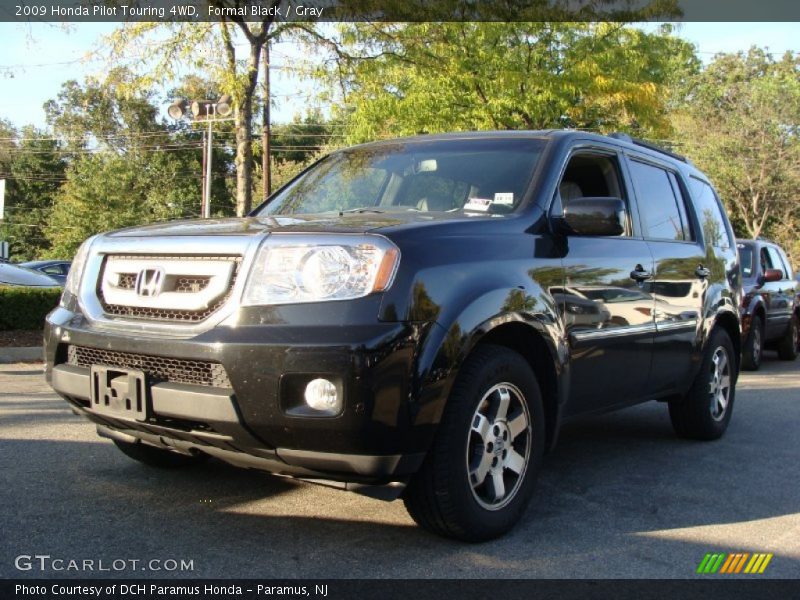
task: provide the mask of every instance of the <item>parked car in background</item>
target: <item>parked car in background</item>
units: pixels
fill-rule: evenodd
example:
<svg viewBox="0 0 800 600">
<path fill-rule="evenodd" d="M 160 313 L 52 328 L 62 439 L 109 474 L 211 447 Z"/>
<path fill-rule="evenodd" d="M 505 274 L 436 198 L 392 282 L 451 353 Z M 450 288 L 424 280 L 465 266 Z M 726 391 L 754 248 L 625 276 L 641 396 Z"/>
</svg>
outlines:
<svg viewBox="0 0 800 600">
<path fill-rule="evenodd" d="M 743 368 L 756 371 L 760 366 L 764 348 L 776 349 L 781 360 L 795 360 L 798 353 L 798 325 L 800 317 L 800 302 L 798 296 L 800 285 L 795 278 L 787 256 L 781 247 L 766 239 L 736 240 L 742 272 L 744 297 L 742 304 Z"/>
<path fill-rule="evenodd" d="M 19 266 L 38 271 L 45 274 L 59 282 L 59 285 L 63 286 L 65 282 L 71 265 L 71 261 L 60 259 L 58 260 L 39 260 L 20 263 Z"/>
<path fill-rule="evenodd" d="M 7 263 L 0 263 L 0 285 L 24 286 L 33 287 L 63 287 L 63 283 L 41 272 L 16 265 Z"/>
</svg>

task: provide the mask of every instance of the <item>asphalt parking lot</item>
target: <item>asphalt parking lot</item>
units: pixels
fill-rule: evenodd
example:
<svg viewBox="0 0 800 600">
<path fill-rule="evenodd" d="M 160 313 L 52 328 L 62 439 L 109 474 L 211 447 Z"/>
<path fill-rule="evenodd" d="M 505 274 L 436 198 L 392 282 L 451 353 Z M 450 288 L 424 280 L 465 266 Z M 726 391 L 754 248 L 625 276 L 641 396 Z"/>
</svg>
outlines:
<svg viewBox="0 0 800 600">
<path fill-rule="evenodd" d="M 0 577 L 193 577 L 592 578 L 690 578 L 707 552 L 769 552 L 775 555 L 762 577 L 800 579 L 800 363 L 783 363 L 768 354 L 759 374 L 742 374 L 733 419 L 726 437 L 715 443 L 688 442 L 673 437 L 665 405 L 652 403 L 568 426 L 556 451 L 547 458 L 534 501 L 520 525 L 503 539 L 480 545 L 467 545 L 436 538 L 415 527 L 400 502 L 386 503 L 319 486 L 282 479 L 213 462 L 186 471 L 156 471 L 133 462 L 95 434 L 93 426 L 72 414 L 45 384 L 39 364 L 0 365 L 0 506 L 3 534 L 0 538 Z M 54 560 L 94 561 L 94 571 L 40 569 L 34 560 L 30 571 L 18 571 L 14 560 L 21 555 L 49 555 Z M 153 561 L 191 561 L 192 571 L 142 571 L 142 563 Z M 122 571 L 97 572 L 100 560 L 107 567 L 120 558 L 126 562 Z"/>
</svg>

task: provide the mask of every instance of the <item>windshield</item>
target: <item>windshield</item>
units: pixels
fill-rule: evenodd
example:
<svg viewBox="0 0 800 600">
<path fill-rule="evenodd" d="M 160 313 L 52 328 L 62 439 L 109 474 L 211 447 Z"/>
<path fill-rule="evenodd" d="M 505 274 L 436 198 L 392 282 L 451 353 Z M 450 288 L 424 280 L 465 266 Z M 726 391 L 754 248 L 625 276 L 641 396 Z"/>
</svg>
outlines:
<svg viewBox="0 0 800 600">
<path fill-rule="evenodd" d="M 509 213 L 518 206 L 527 188 L 545 144 L 542 139 L 494 139 L 445 140 L 422 142 L 401 142 L 356 148 L 336 153 L 322 160 L 280 192 L 265 205 L 256 210 L 255 215 L 278 215 L 355 212 L 364 211 L 374 212 L 395 211 Z"/>
</svg>

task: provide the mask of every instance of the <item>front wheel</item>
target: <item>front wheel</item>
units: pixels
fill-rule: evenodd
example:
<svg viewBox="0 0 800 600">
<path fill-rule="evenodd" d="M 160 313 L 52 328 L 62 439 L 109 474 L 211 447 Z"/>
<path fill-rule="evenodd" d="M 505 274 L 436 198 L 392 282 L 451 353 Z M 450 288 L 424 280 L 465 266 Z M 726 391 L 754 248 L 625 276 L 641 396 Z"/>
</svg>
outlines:
<svg viewBox="0 0 800 600">
<path fill-rule="evenodd" d="M 798 355 L 798 324 L 796 315 L 792 315 L 788 328 L 785 334 L 778 344 L 778 355 L 781 360 L 792 361 L 796 359 Z"/>
<path fill-rule="evenodd" d="M 761 317 L 754 315 L 751 321 L 750 330 L 745 343 L 743 351 L 743 363 L 742 365 L 744 369 L 754 371 L 760 369 L 761 360 L 763 351 L 764 333 L 764 325 Z"/>
<path fill-rule="evenodd" d="M 489 540 L 505 533 L 518 521 L 530 500 L 544 451 L 545 428 L 541 393 L 535 376 L 528 364 L 519 354 L 502 347 L 487 344 L 477 348 L 466 361 L 452 390 L 433 446 L 420 470 L 412 479 L 403 497 L 407 509 L 414 520 L 425 529 L 444 536 L 473 542 Z"/>
<path fill-rule="evenodd" d="M 735 384 L 737 375 L 734 350 L 729 336 L 723 329 L 715 329 L 707 342 L 700 369 L 688 393 L 682 398 L 669 402 L 669 412 L 674 431 L 681 437 L 700 440 L 716 440 L 725 433 L 732 414 L 735 392 Z"/>
</svg>

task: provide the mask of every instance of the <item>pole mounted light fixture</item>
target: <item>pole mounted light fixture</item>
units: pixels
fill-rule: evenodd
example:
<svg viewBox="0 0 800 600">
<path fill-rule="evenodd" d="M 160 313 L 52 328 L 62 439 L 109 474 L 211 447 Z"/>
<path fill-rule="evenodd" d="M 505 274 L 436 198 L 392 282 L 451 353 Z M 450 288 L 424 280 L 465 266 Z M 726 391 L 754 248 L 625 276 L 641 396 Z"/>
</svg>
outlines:
<svg viewBox="0 0 800 600">
<path fill-rule="evenodd" d="M 214 119 L 218 117 L 224 118 L 229 116 L 232 112 L 231 97 L 228 95 L 223 95 L 219 100 L 215 102 L 211 100 L 196 100 L 191 103 L 190 108 L 194 119 L 199 120 Z"/>
<path fill-rule="evenodd" d="M 189 101 L 185 99 L 177 99 L 171 103 L 167 110 L 168 115 L 175 120 L 179 120 L 185 118 L 208 123 L 208 130 L 204 140 L 203 148 L 204 156 L 204 178 L 203 195 L 201 207 L 201 217 L 210 218 L 211 161 L 212 163 L 212 122 L 219 120 L 228 120 L 233 111 L 232 101 L 230 96 L 226 94 L 220 97 L 217 101 L 209 100 L 199 100 Z"/>
<path fill-rule="evenodd" d="M 187 100 L 183 99 L 177 99 L 168 107 L 167 112 L 170 117 L 176 120 L 179 120 L 184 117 L 187 113 L 189 108 L 189 104 Z"/>
</svg>

